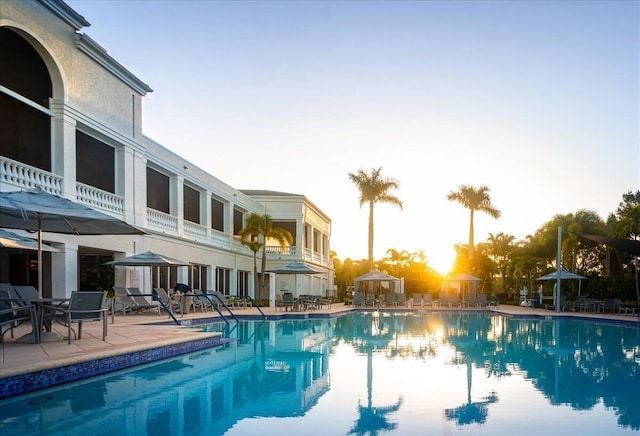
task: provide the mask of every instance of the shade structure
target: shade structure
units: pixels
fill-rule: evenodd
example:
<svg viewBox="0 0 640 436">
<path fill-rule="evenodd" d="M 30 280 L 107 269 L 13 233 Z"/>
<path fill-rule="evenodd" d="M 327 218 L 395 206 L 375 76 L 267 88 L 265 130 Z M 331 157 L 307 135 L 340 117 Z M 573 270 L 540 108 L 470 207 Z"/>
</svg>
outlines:
<svg viewBox="0 0 640 436">
<path fill-rule="evenodd" d="M 38 241 L 28 237 L 21 236 L 15 233 L 0 229 L 0 248 L 37 251 L 38 249 Z M 61 251 L 43 243 L 42 247 L 42 251 L 55 252 Z"/>
<path fill-rule="evenodd" d="M 578 232 L 578 236 L 594 241 L 601 244 L 605 244 L 611 247 L 616 248 L 624 252 L 640 257 L 640 241 L 638 240 L 612 238 L 598 235 L 580 234 Z"/>
<path fill-rule="evenodd" d="M 560 271 L 560 275 L 559 280 L 572 280 L 574 279 L 579 280 L 578 295 L 581 295 L 581 283 L 583 279 L 586 279 L 586 277 L 567 271 L 563 269 Z M 558 270 L 553 272 L 545 275 L 538 278 L 537 280 L 542 281 L 552 280 L 557 281 L 558 279 Z"/>
<path fill-rule="evenodd" d="M 324 271 L 318 270 L 306 264 L 298 262 L 294 262 L 285 264 L 266 270 L 266 272 L 280 274 L 321 274 L 326 272 Z"/>
<path fill-rule="evenodd" d="M 400 279 L 391 275 L 378 271 L 371 271 L 363 275 L 359 276 L 354 279 L 354 290 L 359 291 L 366 286 L 364 284 L 369 284 L 375 294 L 376 289 L 380 289 L 382 287 L 382 283 L 386 282 L 393 283 L 395 288 L 396 284 L 400 287 Z M 396 292 L 396 289 L 393 290 Z"/>
<path fill-rule="evenodd" d="M 86 206 L 36 188 L 30 190 L 7 192 L 0 192 L 0 228 L 20 229 L 38 232 L 38 290 L 42 297 L 42 232 L 83 235 L 144 234 L 142 230 L 136 228 L 119 219 L 98 211 Z"/>
<path fill-rule="evenodd" d="M 481 279 L 470 274 L 465 273 L 461 273 L 454 276 L 447 278 L 442 284 L 444 288 L 445 282 L 460 283 L 467 283 L 467 296 L 471 292 L 472 288 L 472 283 L 474 284 L 473 289 L 475 293 L 476 286 L 475 283 L 483 281 Z M 458 290 L 461 292 L 461 297 L 464 301 L 464 293 L 461 285 Z"/>
<path fill-rule="evenodd" d="M 561 280 L 577 279 L 579 280 L 586 279 L 586 277 L 564 270 L 561 270 L 560 275 Z M 553 272 L 545 275 L 538 278 L 537 280 L 557 280 L 558 276 L 558 271 Z"/>
<path fill-rule="evenodd" d="M 190 262 L 178 259 L 148 251 L 146 252 L 104 263 L 105 265 L 139 267 L 151 267 L 150 273 L 153 274 L 153 267 L 187 266 L 191 265 Z M 157 283 L 160 283 L 160 271 L 157 269 Z"/>
<path fill-rule="evenodd" d="M 154 253 L 149 251 L 147 252 L 138 254 L 104 263 L 105 265 L 124 266 L 129 266 L 133 267 L 140 266 L 186 266 L 190 265 L 190 262 L 177 259 L 165 255 Z"/>
</svg>

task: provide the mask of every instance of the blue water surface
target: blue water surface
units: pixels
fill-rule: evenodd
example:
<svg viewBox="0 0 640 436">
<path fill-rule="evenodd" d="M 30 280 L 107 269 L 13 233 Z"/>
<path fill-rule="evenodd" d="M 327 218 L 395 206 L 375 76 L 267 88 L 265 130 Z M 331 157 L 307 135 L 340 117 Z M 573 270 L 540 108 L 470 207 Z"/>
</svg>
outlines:
<svg viewBox="0 0 640 436">
<path fill-rule="evenodd" d="M 637 433 L 640 429 L 640 330 L 636 327 L 566 319 L 516 319 L 493 314 L 455 312 L 405 313 L 366 312 L 325 319 L 262 321 L 206 325 L 207 330 L 219 330 L 238 341 L 224 346 L 19 397 L 0 402 L 0 434 L 5 435 L 115 435 L 264 435 L 281 434 L 304 435 L 372 435 L 391 433 L 400 435 L 479 434 L 572 434 L 591 435 Z"/>
</svg>

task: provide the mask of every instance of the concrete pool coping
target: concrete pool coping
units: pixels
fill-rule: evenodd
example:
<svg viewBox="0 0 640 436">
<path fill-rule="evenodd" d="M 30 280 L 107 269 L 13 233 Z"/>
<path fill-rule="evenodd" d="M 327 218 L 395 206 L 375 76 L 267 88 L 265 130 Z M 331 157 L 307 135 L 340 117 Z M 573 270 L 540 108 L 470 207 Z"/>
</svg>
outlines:
<svg viewBox="0 0 640 436">
<path fill-rule="evenodd" d="M 203 349 L 222 345 L 229 341 L 221 338 L 219 333 L 205 332 L 193 327 L 203 322 L 223 321 L 211 312 L 186 314 L 177 318 L 185 324 L 178 326 L 168 316 L 150 312 L 136 315 L 116 315 L 112 325 L 111 317 L 106 341 L 102 341 L 101 323 L 86 323 L 83 327 L 83 338 L 68 345 L 66 341 L 44 342 L 40 344 L 21 343 L 17 339 L 30 332 L 30 325 L 17 327 L 13 340 L 7 332 L 4 343 L 0 347 L 0 399 L 7 398 L 86 378 L 111 372 Z M 412 312 L 464 311 L 469 312 L 491 312 L 515 318 L 565 319 L 574 318 L 591 321 L 605 321 L 627 326 L 638 326 L 638 315 L 573 312 L 558 312 L 507 305 L 487 309 L 463 308 L 382 307 L 384 311 Z M 288 312 L 276 311 L 272 308 L 261 308 L 268 319 L 301 319 L 333 317 L 354 311 L 372 311 L 378 308 L 354 308 L 341 304 L 333 304 L 331 308 L 302 312 Z M 234 312 L 242 319 L 263 319 L 258 309 L 241 309 Z M 66 333 L 66 328 L 57 325 L 53 330 L 61 336 Z"/>
</svg>

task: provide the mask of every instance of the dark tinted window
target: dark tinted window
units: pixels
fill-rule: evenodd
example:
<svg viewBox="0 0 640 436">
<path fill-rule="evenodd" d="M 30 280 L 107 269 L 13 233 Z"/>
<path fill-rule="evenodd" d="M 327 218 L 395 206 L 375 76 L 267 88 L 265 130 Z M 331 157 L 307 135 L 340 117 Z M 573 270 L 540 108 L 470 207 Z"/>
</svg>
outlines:
<svg viewBox="0 0 640 436">
<path fill-rule="evenodd" d="M 224 203 L 213 198 L 211 200 L 211 228 L 220 231 L 224 231 Z"/>
<path fill-rule="evenodd" d="M 169 214 L 169 177 L 156 171 L 151 168 L 147 167 L 147 207 Z"/>
<path fill-rule="evenodd" d="M 183 188 L 183 195 L 184 219 L 196 223 L 200 223 L 200 193 L 196 190 L 188 186 L 184 185 Z"/>
<path fill-rule="evenodd" d="M 76 131 L 76 177 L 79 182 L 113 193 L 115 192 L 114 149 L 108 145 L 82 132 Z"/>
</svg>

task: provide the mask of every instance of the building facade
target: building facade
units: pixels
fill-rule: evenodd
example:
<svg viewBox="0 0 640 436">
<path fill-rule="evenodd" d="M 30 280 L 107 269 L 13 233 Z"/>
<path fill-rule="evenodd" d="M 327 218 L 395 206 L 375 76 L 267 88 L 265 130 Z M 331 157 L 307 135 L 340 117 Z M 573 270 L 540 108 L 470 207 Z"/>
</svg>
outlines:
<svg viewBox="0 0 640 436">
<path fill-rule="evenodd" d="M 223 291 L 226 295 L 254 295 L 253 252 L 241 244 L 237 235 L 248 213 L 270 214 L 277 223 L 294 230 L 295 244 L 285 248 L 267 246 L 268 266 L 295 261 L 307 263 L 327 273 L 318 277 L 303 279 L 297 290 L 301 293 L 320 293 L 333 287 L 333 267 L 328 255 L 332 220 L 303 195 L 257 191 L 237 190 L 144 135 L 141 116 L 143 98 L 153 90 L 109 55 L 101 46 L 82 31 L 89 23 L 61 0 L 30 0 L 21 2 L 0 1 L 0 151 L 0 191 L 5 192 L 36 187 L 114 216 L 145 231 L 142 236 L 82 236 L 45 233 L 45 241 L 61 251 L 44 254 L 42 291 L 45 296 L 65 297 L 75 290 L 108 289 L 113 285 L 137 287 L 149 291 L 155 287 L 168 288 L 174 282 L 188 283 L 195 289 Z M 0 249 L 0 282 L 36 285 L 37 267 L 34 253 Z M 105 267 L 105 262 L 145 251 L 152 251 L 191 262 L 191 267 L 147 268 Z"/>
</svg>

